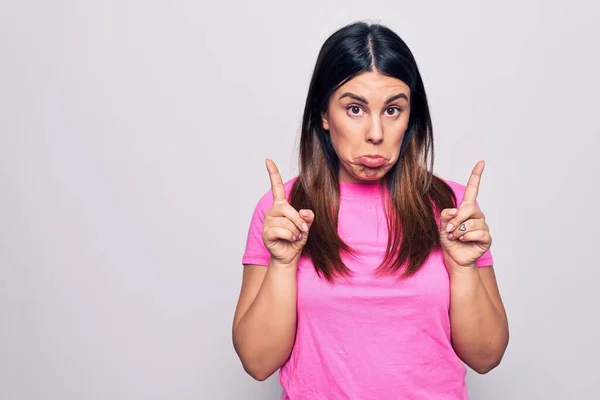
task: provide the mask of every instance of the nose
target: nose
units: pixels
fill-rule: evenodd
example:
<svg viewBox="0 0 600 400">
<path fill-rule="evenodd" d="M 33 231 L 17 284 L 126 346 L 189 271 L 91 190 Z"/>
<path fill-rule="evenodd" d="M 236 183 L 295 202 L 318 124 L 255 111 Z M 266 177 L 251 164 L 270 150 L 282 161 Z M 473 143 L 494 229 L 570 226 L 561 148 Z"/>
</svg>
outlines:
<svg viewBox="0 0 600 400">
<path fill-rule="evenodd" d="M 366 140 L 371 143 L 375 144 L 380 143 L 383 139 L 383 128 L 379 117 L 375 116 L 371 118 L 371 122 L 368 127 L 366 135 Z"/>
</svg>

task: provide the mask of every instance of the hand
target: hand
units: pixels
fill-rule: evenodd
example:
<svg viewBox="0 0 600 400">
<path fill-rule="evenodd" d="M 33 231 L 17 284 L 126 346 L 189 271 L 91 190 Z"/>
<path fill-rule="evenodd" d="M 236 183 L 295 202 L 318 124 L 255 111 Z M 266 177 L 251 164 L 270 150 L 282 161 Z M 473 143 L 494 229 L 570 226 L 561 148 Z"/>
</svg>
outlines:
<svg viewBox="0 0 600 400">
<path fill-rule="evenodd" d="M 288 265 L 297 260 L 308 238 L 308 233 L 311 225 L 314 220 L 314 213 L 309 210 L 304 210 L 296 211 L 286 200 L 283 182 L 276 165 L 270 159 L 266 159 L 266 165 L 269 173 L 273 198 L 273 207 L 266 213 L 262 233 L 263 242 L 270 253 L 272 258 L 278 263 Z"/>
<path fill-rule="evenodd" d="M 444 260 L 448 268 L 475 267 L 477 259 L 483 255 L 491 246 L 492 239 L 484 215 L 476 203 L 482 173 L 486 164 L 481 160 L 475 166 L 468 181 L 463 199 L 458 209 L 444 209 L 441 214 L 440 223 L 440 237 Z"/>
</svg>

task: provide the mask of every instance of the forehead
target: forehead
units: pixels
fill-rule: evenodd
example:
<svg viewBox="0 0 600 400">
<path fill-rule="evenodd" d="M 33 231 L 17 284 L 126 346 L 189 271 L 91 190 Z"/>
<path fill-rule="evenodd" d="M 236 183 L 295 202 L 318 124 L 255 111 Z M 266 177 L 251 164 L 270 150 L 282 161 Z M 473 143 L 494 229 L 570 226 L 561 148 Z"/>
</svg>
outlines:
<svg viewBox="0 0 600 400">
<path fill-rule="evenodd" d="M 396 78 L 380 74 L 379 72 L 370 71 L 356 76 L 346 82 L 337 89 L 335 94 L 350 92 L 374 100 L 387 98 L 392 95 L 400 93 L 405 93 L 410 99 L 410 89 L 406 83 Z"/>
</svg>

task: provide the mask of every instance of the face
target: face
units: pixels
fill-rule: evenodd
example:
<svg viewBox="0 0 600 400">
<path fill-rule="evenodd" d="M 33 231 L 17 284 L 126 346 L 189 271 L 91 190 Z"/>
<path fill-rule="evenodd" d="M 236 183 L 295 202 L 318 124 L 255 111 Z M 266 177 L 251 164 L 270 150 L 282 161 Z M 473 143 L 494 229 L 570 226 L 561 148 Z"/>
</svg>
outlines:
<svg viewBox="0 0 600 400">
<path fill-rule="evenodd" d="M 327 111 L 322 114 L 322 126 L 329 131 L 332 144 L 340 161 L 339 181 L 356 183 L 368 181 L 376 182 L 383 178 L 398 159 L 403 136 L 407 130 L 410 113 L 410 89 L 403 81 L 374 72 L 367 72 L 353 78 L 338 88 L 330 97 Z"/>
</svg>

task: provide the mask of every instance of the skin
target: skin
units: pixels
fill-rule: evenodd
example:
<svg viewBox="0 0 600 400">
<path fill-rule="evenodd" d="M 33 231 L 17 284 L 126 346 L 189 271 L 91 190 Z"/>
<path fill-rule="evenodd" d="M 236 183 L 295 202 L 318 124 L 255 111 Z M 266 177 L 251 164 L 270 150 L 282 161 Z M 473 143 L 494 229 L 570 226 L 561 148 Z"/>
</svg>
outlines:
<svg viewBox="0 0 600 400">
<path fill-rule="evenodd" d="M 296 318 L 296 272 L 299 255 L 308 238 L 314 215 L 311 210 L 295 210 L 286 200 L 281 176 L 274 163 L 267 158 L 266 164 L 270 179 L 274 202 L 263 223 L 263 242 L 272 255 L 268 269 L 257 265 L 246 265 L 233 325 L 233 343 L 245 369 L 256 380 L 264 380 L 276 371 L 289 357 L 295 340 Z M 452 344 L 457 354 L 469 367 L 481 374 L 487 373 L 500 363 L 508 343 L 508 323 L 493 267 L 478 268 L 475 261 L 491 247 L 491 236 L 483 213 L 476 202 L 484 165 L 481 160 L 474 168 L 468 181 L 463 201 L 457 208 L 443 210 L 440 219 L 440 238 L 444 260 L 450 278 L 451 294 L 450 313 Z M 381 180 L 398 159 L 401 142 L 407 128 L 410 114 L 410 90 L 404 82 L 373 72 L 367 72 L 352 79 L 336 90 L 330 98 L 327 111 L 322 115 L 322 125 L 329 132 L 333 146 L 340 160 L 339 181 L 354 183 L 373 183 Z M 368 168 L 361 160 L 361 156 L 377 154 L 386 160 L 379 168 Z"/>
<path fill-rule="evenodd" d="M 267 211 L 263 224 L 262 239 L 272 256 L 268 268 L 258 265 L 245 265 L 241 290 L 234 317 L 232 336 L 234 347 L 246 372 L 256 380 L 263 381 L 271 375 L 288 359 L 294 345 L 296 326 L 296 275 L 298 260 L 302 250 L 308 239 L 308 233 L 314 219 L 314 213 L 310 210 L 296 210 L 287 202 L 283 182 L 277 167 L 271 160 L 267 159 L 266 164 L 269 175 L 273 197 L 273 206 Z"/>
<path fill-rule="evenodd" d="M 322 115 L 322 126 L 329 131 L 332 144 L 341 164 L 339 176 L 340 181 L 355 183 L 368 181 L 373 182 L 381 180 L 398 159 L 402 140 L 408 126 L 410 111 L 410 89 L 403 81 L 374 72 L 367 72 L 353 78 L 337 89 L 330 98 L 327 112 Z M 385 164 L 378 168 L 369 168 L 361 162 L 360 157 L 366 155 L 379 155 L 385 158 Z"/>
<path fill-rule="evenodd" d="M 450 322 L 453 347 L 460 358 L 475 371 L 484 374 L 499 366 L 509 342 L 509 330 L 507 316 L 499 290 L 493 266 L 482 268 L 477 268 L 476 261 L 491 247 L 492 239 L 484 215 L 476 202 L 485 163 L 480 160 L 473 169 L 467 183 L 463 199 L 458 208 L 446 209 L 442 211 L 440 221 L 440 239 L 444 261 L 450 277 L 451 293 Z"/>
</svg>

